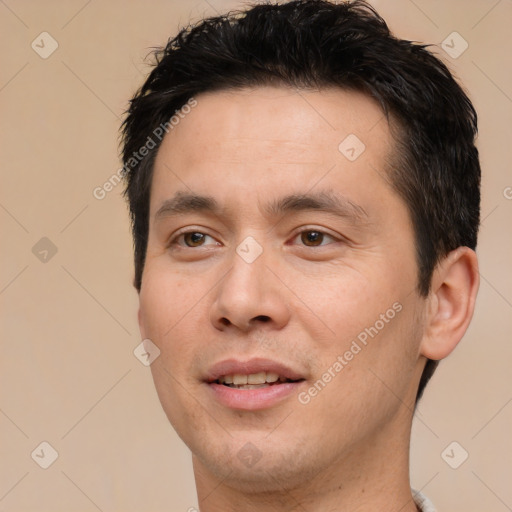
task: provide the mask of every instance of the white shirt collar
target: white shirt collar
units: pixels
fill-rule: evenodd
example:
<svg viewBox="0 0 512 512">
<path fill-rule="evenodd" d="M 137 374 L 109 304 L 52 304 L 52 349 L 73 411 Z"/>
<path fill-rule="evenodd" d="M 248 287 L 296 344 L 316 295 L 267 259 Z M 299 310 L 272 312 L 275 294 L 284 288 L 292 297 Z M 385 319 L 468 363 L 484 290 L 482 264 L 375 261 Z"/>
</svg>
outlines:
<svg viewBox="0 0 512 512">
<path fill-rule="evenodd" d="M 422 512 L 436 512 L 436 510 L 430 500 L 424 496 L 421 492 L 413 490 L 412 488 L 413 498 L 415 503 L 419 508 Z"/>
</svg>

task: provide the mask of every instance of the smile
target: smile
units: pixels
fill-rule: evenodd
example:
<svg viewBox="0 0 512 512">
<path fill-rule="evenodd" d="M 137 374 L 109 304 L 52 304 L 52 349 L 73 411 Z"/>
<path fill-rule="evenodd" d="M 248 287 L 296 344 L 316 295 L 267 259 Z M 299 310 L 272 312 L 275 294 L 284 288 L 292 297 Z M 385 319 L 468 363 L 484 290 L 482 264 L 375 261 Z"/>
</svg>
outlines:
<svg viewBox="0 0 512 512">
<path fill-rule="evenodd" d="M 241 361 L 237 359 L 228 359 L 213 365 L 204 380 L 214 401 L 227 408 L 246 411 L 268 409 L 297 394 L 305 384 L 305 378 L 300 372 L 292 369 L 281 363 L 267 359 L 254 358 L 248 361 Z"/>
</svg>

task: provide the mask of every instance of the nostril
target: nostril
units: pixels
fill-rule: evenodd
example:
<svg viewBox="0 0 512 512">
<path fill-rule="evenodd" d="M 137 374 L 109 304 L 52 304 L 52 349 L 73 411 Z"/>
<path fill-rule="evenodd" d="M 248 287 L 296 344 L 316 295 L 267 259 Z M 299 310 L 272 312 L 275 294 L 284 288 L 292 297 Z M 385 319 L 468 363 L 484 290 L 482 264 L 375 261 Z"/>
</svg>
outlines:
<svg viewBox="0 0 512 512">
<path fill-rule="evenodd" d="M 220 324 L 221 322 L 224 326 L 228 326 L 232 323 L 226 318 L 224 317 L 220 319 Z"/>
<path fill-rule="evenodd" d="M 256 317 L 253 320 L 259 321 L 264 323 L 268 323 L 271 320 L 269 316 L 264 315 L 260 315 Z"/>
</svg>

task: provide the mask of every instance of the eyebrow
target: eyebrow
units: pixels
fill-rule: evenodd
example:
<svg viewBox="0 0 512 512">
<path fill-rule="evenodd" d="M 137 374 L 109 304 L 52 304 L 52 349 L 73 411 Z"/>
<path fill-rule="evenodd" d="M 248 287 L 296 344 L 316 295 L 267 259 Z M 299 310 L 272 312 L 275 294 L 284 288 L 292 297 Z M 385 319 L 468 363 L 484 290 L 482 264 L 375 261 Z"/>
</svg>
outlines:
<svg viewBox="0 0 512 512">
<path fill-rule="evenodd" d="M 276 217 L 292 212 L 296 212 L 312 210 L 324 212 L 349 219 L 359 224 L 367 222 L 368 215 L 364 208 L 340 194 L 326 190 L 313 193 L 299 194 L 291 194 L 264 205 L 263 209 L 268 215 Z M 166 200 L 160 206 L 154 217 L 156 221 L 166 217 L 195 212 L 209 213 L 221 216 L 223 209 L 213 197 L 184 192 L 177 192 L 174 197 Z"/>
<path fill-rule="evenodd" d="M 293 194 L 274 201 L 268 204 L 265 209 L 270 215 L 277 216 L 292 212 L 312 210 L 325 212 L 338 216 L 350 219 L 358 223 L 363 223 L 367 221 L 369 216 L 364 208 L 345 197 L 332 191 L 319 191 L 319 192 L 303 194 Z"/>
<path fill-rule="evenodd" d="M 183 192 L 177 192 L 172 198 L 165 200 L 155 214 L 155 221 L 165 217 L 194 212 L 209 212 L 217 214 L 220 213 L 220 208 L 216 200 L 212 197 Z"/>
</svg>

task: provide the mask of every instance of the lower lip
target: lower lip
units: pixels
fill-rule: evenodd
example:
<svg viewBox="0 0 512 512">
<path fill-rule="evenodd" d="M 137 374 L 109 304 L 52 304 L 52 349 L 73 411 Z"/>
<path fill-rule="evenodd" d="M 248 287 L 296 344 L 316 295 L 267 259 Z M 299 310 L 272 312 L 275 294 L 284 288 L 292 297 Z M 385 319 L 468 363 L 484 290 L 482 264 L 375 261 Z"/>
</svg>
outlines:
<svg viewBox="0 0 512 512">
<path fill-rule="evenodd" d="M 220 403 L 229 408 L 241 410 L 260 410 L 269 408 L 275 405 L 294 394 L 298 395 L 298 389 L 305 381 L 288 382 L 257 389 L 241 389 L 233 388 L 217 383 L 208 383 L 208 386 L 212 391 L 215 397 Z"/>
</svg>

